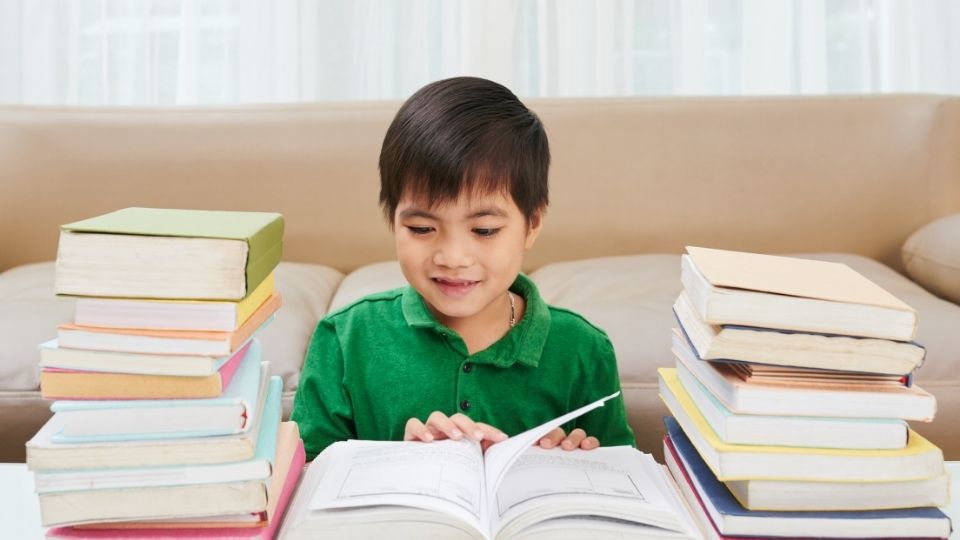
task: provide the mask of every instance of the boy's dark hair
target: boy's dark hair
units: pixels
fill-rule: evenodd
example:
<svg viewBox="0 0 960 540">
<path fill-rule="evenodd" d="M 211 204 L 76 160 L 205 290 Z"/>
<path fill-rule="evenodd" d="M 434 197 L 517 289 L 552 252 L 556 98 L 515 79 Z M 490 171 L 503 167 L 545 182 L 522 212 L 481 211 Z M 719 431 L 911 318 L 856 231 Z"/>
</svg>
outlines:
<svg viewBox="0 0 960 540">
<path fill-rule="evenodd" d="M 428 84 L 412 95 L 402 106 L 386 132 L 379 159 L 381 183 L 380 203 L 391 226 L 400 198 L 409 193 L 431 205 L 455 201 L 465 191 L 476 194 L 501 192 L 509 193 L 527 220 L 548 204 L 547 178 L 550 158 L 548 140 L 540 119 L 507 88 L 489 80 L 473 77 L 456 77 Z"/>
</svg>

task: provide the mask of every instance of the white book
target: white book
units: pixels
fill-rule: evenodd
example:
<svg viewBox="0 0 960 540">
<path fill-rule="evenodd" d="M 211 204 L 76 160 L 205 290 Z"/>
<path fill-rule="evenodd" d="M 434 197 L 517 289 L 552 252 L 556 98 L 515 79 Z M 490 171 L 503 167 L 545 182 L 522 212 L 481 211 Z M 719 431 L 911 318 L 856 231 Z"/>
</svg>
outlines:
<svg viewBox="0 0 960 540">
<path fill-rule="evenodd" d="M 281 537 L 290 540 L 322 537 L 459 538 L 491 539 L 496 538 L 696 538 L 696 532 L 685 507 L 652 457 L 629 447 L 610 447 L 587 451 L 542 450 L 532 444 L 555 427 L 599 405 L 603 400 L 490 447 L 484 455 L 476 442 L 447 440 L 432 443 L 351 441 L 334 444 L 319 455 L 307 473 L 281 530 Z"/>
<path fill-rule="evenodd" d="M 909 374 L 921 365 L 925 356 L 925 349 L 917 344 L 883 339 L 811 333 L 724 324 L 709 324 L 700 318 L 686 291 L 682 291 L 674 303 L 674 314 L 700 357 L 706 360 L 730 360 L 771 365 L 869 373 L 903 375 Z"/>
<path fill-rule="evenodd" d="M 943 452 L 916 432 L 910 431 L 908 445 L 902 449 L 876 450 L 793 447 L 754 445 L 737 445 L 721 442 L 677 379 L 674 370 L 660 367 L 660 396 L 673 417 L 664 418 L 671 438 L 676 433 L 685 434 L 719 480 L 772 480 L 846 482 L 882 482 L 909 481 L 932 478 L 944 474 Z"/>
<path fill-rule="evenodd" d="M 693 507 L 692 513 L 706 538 L 722 540 L 729 537 L 804 538 L 942 538 L 950 534 L 950 519 L 932 504 L 918 501 L 946 500 L 946 476 L 939 477 L 940 493 L 908 499 L 901 497 L 902 505 L 885 510 L 862 506 L 878 499 L 868 491 L 894 491 L 904 484 L 920 484 L 913 482 L 879 483 L 796 482 L 798 499 L 805 501 L 808 495 L 820 493 L 819 508 L 805 508 L 802 501 L 790 509 L 756 511 L 745 508 L 730 494 L 730 485 L 748 482 L 719 482 L 680 431 L 675 439 L 673 434 L 664 440 L 664 457 L 671 474 L 676 480 L 685 500 Z M 842 498 L 841 493 L 854 493 L 857 489 L 867 497 L 861 500 Z M 753 484 L 775 484 L 767 481 L 748 481 Z M 851 503 L 865 509 L 846 509 Z"/>
<path fill-rule="evenodd" d="M 228 355 L 234 352 L 232 335 L 212 335 L 208 337 L 183 337 L 140 334 L 108 333 L 101 330 L 89 330 L 63 325 L 58 329 L 58 346 L 65 349 L 78 349 L 91 351 L 124 352 L 147 354 L 182 355 L 193 356 L 219 356 Z"/>
<path fill-rule="evenodd" d="M 279 376 L 271 377 L 268 391 L 258 428 L 256 452 L 252 459 L 222 463 L 169 465 L 143 467 L 39 471 L 34 471 L 35 489 L 38 494 L 109 489 L 137 489 L 151 487 L 239 482 L 268 479 L 275 463 L 282 414 L 281 405 L 282 382 Z M 286 436 L 298 438 L 295 428 Z"/>
<path fill-rule="evenodd" d="M 895 385 L 882 383 L 875 386 L 860 384 L 856 385 L 803 383 L 785 384 L 751 382 L 743 381 L 732 364 L 716 363 L 699 359 L 679 329 L 674 329 L 672 350 L 679 363 L 685 367 L 730 411 L 742 414 L 860 418 L 897 418 L 905 420 L 931 421 L 936 413 L 936 398 L 918 386 Z"/>
<path fill-rule="evenodd" d="M 231 462 L 252 459 L 256 447 L 258 431 L 255 427 L 248 432 L 227 436 L 203 436 L 173 439 L 143 439 L 120 441 L 102 441 L 80 442 L 66 444 L 55 442 L 55 437 L 63 428 L 55 414 L 26 444 L 26 464 L 30 470 L 41 471 L 166 466 Z"/>
<path fill-rule="evenodd" d="M 60 431 L 53 436 L 53 441 L 65 443 L 146 439 L 182 438 L 202 436 L 230 435 L 248 431 L 262 406 L 267 393 L 268 363 L 261 361 L 262 355 L 259 341 L 254 339 L 233 378 L 221 397 L 196 399 L 79 401 L 55 401 L 51 407 Z"/>
<path fill-rule="evenodd" d="M 77 297 L 75 306 L 74 325 L 81 326 L 127 329 L 218 331 L 228 332 L 237 330 L 275 290 L 275 279 L 273 272 L 242 300 L 233 301 L 119 298 L 99 297 Z"/>
<path fill-rule="evenodd" d="M 60 348 L 56 339 L 40 344 L 40 367 L 68 370 L 150 375 L 164 375 L 197 377 L 215 374 L 233 355 L 218 356 L 137 353 L 66 348 Z"/>
<path fill-rule="evenodd" d="M 110 328 L 64 324 L 58 326 L 58 347 L 74 349 L 152 354 L 204 356 L 221 356 L 228 355 L 240 349 L 245 341 L 267 326 L 273 319 L 276 312 L 282 305 L 282 296 L 275 292 L 254 311 L 238 329 L 228 332 L 216 331 L 144 329 Z"/>
<path fill-rule="evenodd" d="M 783 446 L 821 448 L 876 449 L 896 449 L 905 447 L 908 439 L 908 426 L 903 420 L 876 418 L 850 418 L 768 415 L 738 414 L 731 411 L 712 395 L 682 363 L 677 364 L 677 374 L 680 382 L 721 441 L 731 444 Z"/>
<path fill-rule="evenodd" d="M 912 341 L 916 334 L 917 314 L 914 309 L 848 266 L 840 263 L 694 247 L 687 246 L 688 254 L 682 256 L 681 279 L 693 306 L 703 320 L 710 324 L 726 324 L 907 341 Z"/>
<path fill-rule="evenodd" d="M 267 490 L 264 482 L 259 480 L 241 482 L 169 486 L 140 489 L 109 489 L 51 493 L 39 497 L 42 525 L 48 527 L 114 521 L 167 520 L 185 518 L 262 512 L 267 507 Z"/>
<path fill-rule="evenodd" d="M 725 483 L 726 487 L 745 508 L 755 510 L 792 512 L 797 511 L 853 511 L 947 506 L 950 499 L 950 476 L 945 473 L 925 479 L 889 482 L 810 482 L 767 480 L 754 480 L 732 481 Z"/>
</svg>

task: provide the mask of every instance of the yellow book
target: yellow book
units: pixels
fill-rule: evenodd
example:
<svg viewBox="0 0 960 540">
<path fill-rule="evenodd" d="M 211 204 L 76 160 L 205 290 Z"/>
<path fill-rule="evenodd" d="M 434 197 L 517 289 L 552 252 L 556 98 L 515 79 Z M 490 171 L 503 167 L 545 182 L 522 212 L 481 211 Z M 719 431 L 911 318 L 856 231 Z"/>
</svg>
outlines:
<svg viewBox="0 0 960 540">
<path fill-rule="evenodd" d="M 77 298 L 74 324 L 81 326 L 133 329 L 216 331 L 233 331 L 239 328 L 276 290 L 274 273 L 270 273 L 247 297 L 237 301 L 188 300 L 169 300 L 81 297 Z"/>
<path fill-rule="evenodd" d="M 908 445 L 904 449 L 886 450 L 862 450 L 726 444 L 719 439 L 680 382 L 675 368 L 658 368 L 661 398 L 689 439 L 717 478 L 722 481 L 755 479 L 820 481 L 829 482 L 883 482 L 927 479 L 942 475 L 944 471 L 942 451 L 928 440 L 911 430 Z"/>
</svg>

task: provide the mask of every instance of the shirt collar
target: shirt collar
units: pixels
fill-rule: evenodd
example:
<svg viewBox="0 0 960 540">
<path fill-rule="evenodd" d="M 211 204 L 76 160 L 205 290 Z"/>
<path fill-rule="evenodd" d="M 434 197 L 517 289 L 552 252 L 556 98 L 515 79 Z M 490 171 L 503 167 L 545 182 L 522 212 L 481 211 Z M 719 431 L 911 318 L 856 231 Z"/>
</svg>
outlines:
<svg viewBox="0 0 960 540">
<path fill-rule="evenodd" d="M 529 367 L 537 367 L 548 335 L 550 324 L 550 315 L 548 307 L 542 299 L 536 286 L 527 276 L 520 273 L 509 289 L 525 299 L 526 307 L 523 317 L 507 334 L 488 348 L 473 355 L 473 361 L 490 363 L 503 368 L 509 367 L 518 362 Z M 408 326 L 415 328 L 423 328 L 447 335 L 457 334 L 438 322 L 428 308 L 422 297 L 413 287 L 408 285 L 403 292 L 401 302 L 402 312 Z"/>
</svg>

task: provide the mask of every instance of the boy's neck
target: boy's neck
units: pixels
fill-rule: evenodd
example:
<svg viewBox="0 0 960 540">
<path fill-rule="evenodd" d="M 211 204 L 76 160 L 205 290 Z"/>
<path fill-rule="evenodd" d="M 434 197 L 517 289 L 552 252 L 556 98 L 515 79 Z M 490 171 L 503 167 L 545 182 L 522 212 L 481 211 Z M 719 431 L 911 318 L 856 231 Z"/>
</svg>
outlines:
<svg viewBox="0 0 960 540">
<path fill-rule="evenodd" d="M 514 322 L 518 324 L 521 320 L 526 308 L 525 299 L 519 294 L 508 292 L 503 295 L 501 299 L 492 303 L 488 309 L 469 318 L 450 318 L 434 312 L 439 322 L 453 330 L 462 338 L 470 356 L 486 349 L 498 341 L 509 332 L 512 327 L 510 323 L 512 312 Z M 511 310 L 511 297 L 507 295 L 512 295 L 513 309 Z"/>
</svg>

